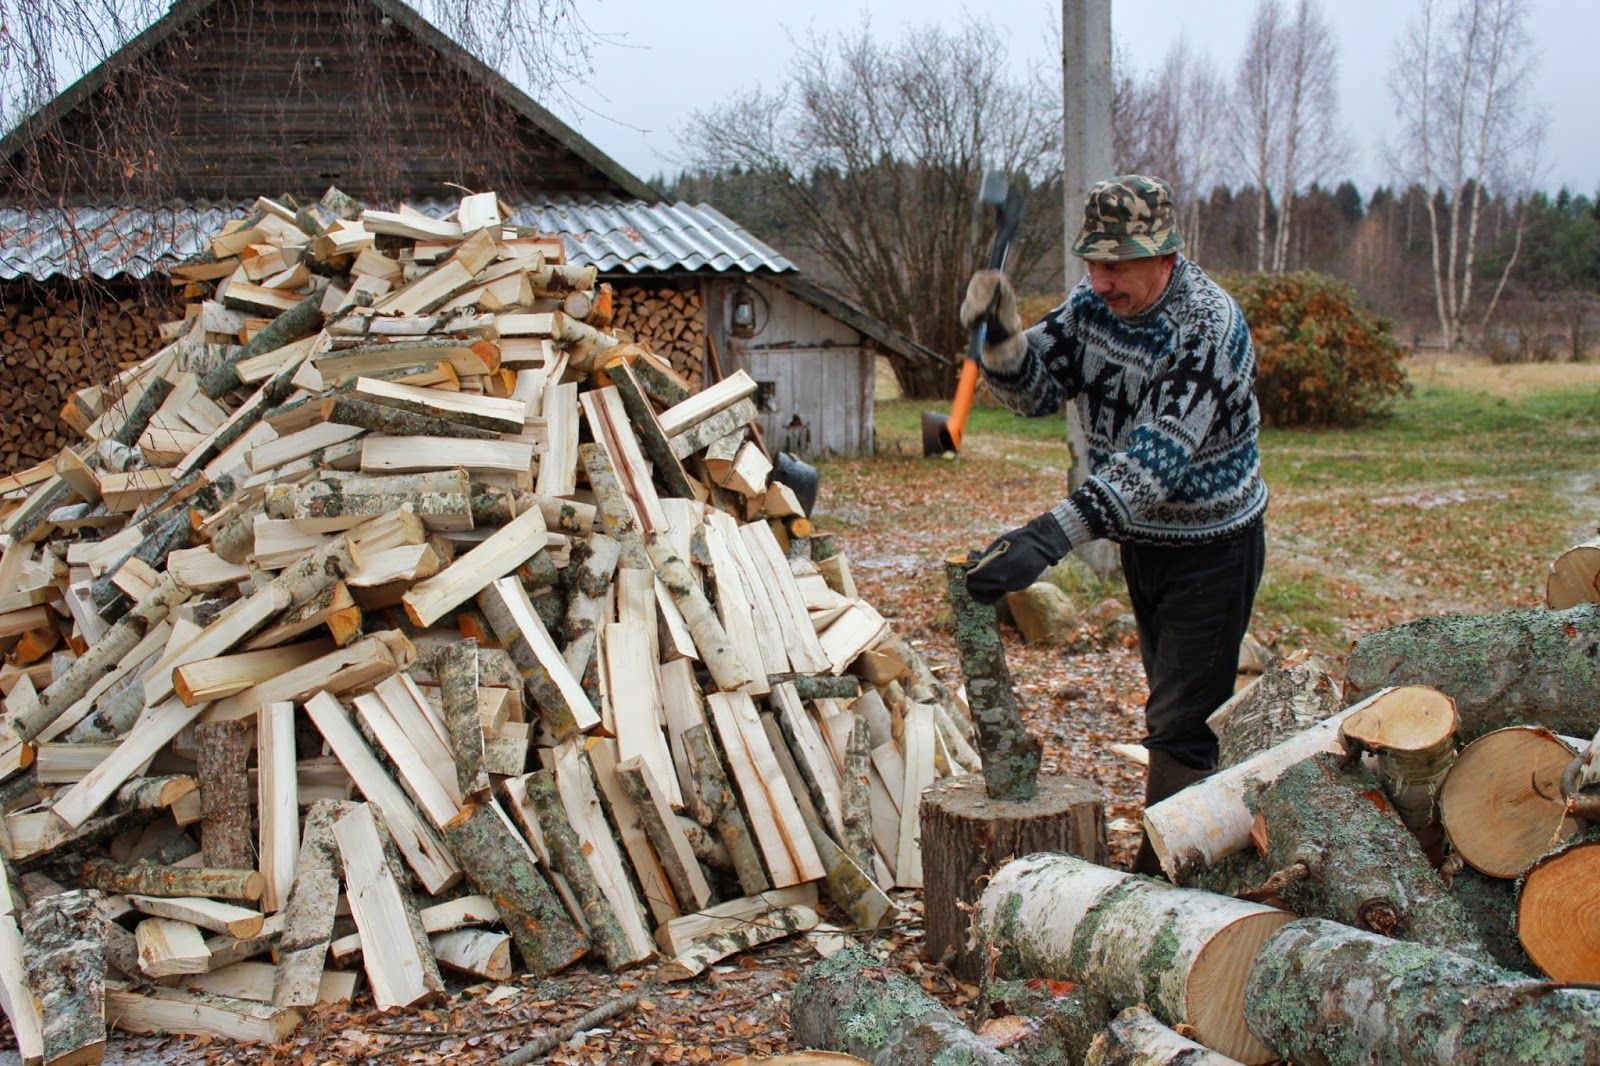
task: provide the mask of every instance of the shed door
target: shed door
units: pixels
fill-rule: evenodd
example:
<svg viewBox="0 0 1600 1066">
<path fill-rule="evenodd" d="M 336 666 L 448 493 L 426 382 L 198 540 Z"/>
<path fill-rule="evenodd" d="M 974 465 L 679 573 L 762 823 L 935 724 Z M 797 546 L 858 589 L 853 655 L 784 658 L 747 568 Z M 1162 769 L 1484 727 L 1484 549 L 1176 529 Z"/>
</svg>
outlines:
<svg viewBox="0 0 1600 1066">
<path fill-rule="evenodd" d="M 871 357 L 858 348 L 746 350 L 747 371 L 762 387 L 761 423 L 770 450 L 803 455 L 857 455 L 871 452 Z"/>
</svg>

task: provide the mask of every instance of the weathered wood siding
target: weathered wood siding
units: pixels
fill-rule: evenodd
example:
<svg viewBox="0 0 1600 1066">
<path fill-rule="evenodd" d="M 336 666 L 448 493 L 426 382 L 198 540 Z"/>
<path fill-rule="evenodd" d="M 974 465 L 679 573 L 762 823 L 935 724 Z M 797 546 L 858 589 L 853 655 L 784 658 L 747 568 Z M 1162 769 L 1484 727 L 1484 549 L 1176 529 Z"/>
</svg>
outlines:
<svg viewBox="0 0 1600 1066">
<path fill-rule="evenodd" d="M 239 199 L 285 193 L 314 198 L 333 183 L 353 195 L 385 200 L 403 196 L 455 196 L 446 181 L 498 192 L 509 201 L 541 193 L 614 192 L 613 182 L 541 130 L 453 62 L 365 0 L 219 0 L 72 109 L 59 124 L 0 166 L 0 195 L 19 195 L 30 177 L 69 201 Z"/>
<path fill-rule="evenodd" d="M 719 279 L 709 286 L 708 313 L 726 369 L 743 368 L 766 387 L 767 404 L 760 417 L 769 448 L 801 455 L 861 455 L 873 452 L 873 387 L 874 353 L 855 330 L 770 283 L 752 282 L 751 286 L 758 294 L 756 320 L 759 332 L 751 338 L 732 338 L 728 331 L 729 295 L 738 283 Z"/>
</svg>

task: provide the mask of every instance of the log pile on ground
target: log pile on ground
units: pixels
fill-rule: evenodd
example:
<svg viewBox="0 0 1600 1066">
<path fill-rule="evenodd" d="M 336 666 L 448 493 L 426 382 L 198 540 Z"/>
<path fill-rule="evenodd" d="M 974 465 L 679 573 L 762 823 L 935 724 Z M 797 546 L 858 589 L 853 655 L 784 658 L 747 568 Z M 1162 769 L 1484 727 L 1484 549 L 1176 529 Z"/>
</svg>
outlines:
<svg viewBox="0 0 1600 1066">
<path fill-rule="evenodd" d="M 1600 638 L 1600 603 L 1570 609 L 1428 620 L 1374 634 L 1356 645 L 1349 672 L 1362 697 L 1347 707 L 1328 675 L 1298 653 L 1274 665 L 1212 719 L 1231 758 L 1224 769 L 1146 810 L 1143 821 L 1169 880 L 1157 882 L 1056 852 L 1022 857 L 997 870 L 975 908 L 979 952 L 987 958 L 979 1032 L 1000 1061 L 1394 1063 L 1594 1062 L 1600 1053 L 1600 842 L 1582 826 L 1600 818 L 1600 741 L 1562 737 L 1551 726 L 1594 733 L 1600 700 L 1593 647 Z M 836 1009 L 795 1009 L 796 1034 L 830 1048 L 869 1055 L 861 1031 L 911 1033 L 955 1054 L 967 1038 L 884 982 L 870 959 L 839 956 L 815 967 L 801 987 Z M 1528 712 L 1525 723 L 1506 724 L 1506 701 Z"/>
<path fill-rule="evenodd" d="M 50 458 L 73 439 L 73 430 L 62 422 L 58 413 L 73 391 L 114 375 L 122 367 L 144 358 L 153 349 L 161 316 L 153 314 L 132 298 L 110 299 L 40 286 L 35 300 L 23 302 L 21 292 L 4 306 L 0 337 L 0 408 L 7 416 L 0 424 L 0 470 L 12 470 Z"/>
<path fill-rule="evenodd" d="M 107 1025 L 270 1041 L 295 1028 L 302 1008 L 367 989 L 379 1007 L 405 1007 L 439 998 L 448 971 L 494 980 L 556 972 L 587 956 L 616 971 L 661 959 L 660 978 L 689 978 L 744 948 L 817 926 L 820 892 L 857 927 L 874 928 L 894 910 L 885 889 L 920 884 L 917 796 L 935 778 L 979 770 L 968 711 L 856 591 L 845 556 L 811 525 L 751 434 L 753 381 L 739 372 L 697 393 L 660 358 L 605 331 L 593 269 L 563 263 L 560 241 L 509 228 L 494 194 L 467 195 L 449 218 L 365 209 L 332 191 L 316 206 L 267 201 L 213 239 L 209 255 L 176 271 L 192 301 L 158 350 L 66 403 L 83 439 L 7 486 L 0 588 L 5 714 L 0 720 L 0 997 L 26 1061 L 98 1061 Z"/>
<path fill-rule="evenodd" d="M 701 388 L 707 338 L 703 301 L 699 290 L 625 286 L 616 290 L 613 326 L 616 331 L 630 335 L 637 342 L 651 347 L 654 352 L 671 363 L 675 371 L 694 389 Z"/>
</svg>

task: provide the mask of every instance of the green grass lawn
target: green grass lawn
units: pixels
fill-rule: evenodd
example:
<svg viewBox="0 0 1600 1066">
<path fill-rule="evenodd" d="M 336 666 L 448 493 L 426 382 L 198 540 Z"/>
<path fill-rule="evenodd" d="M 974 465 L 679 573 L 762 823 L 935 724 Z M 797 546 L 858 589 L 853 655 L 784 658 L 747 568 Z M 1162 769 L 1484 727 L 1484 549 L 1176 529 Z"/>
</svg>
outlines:
<svg viewBox="0 0 1600 1066">
<path fill-rule="evenodd" d="M 1354 430 L 1265 430 L 1262 435 L 1263 469 L 1274 499 L 1269 512 L 1270 559 L 1258 602 L 1255 630 L 1273 643 L 1342 654 L 1359 634 L 1418 615 L 1524 606 L 1540 602 L 1547 565 L 1558 551 L 1600 527 L 1600 389 L 1580 387 L 1508 398 L 1451 387 L 1420 388 L 1385 420 Z M 1060 470 L 1068 459 L 1059 418 L 1022 419 L 994 407 L 978 407 L 970 417 L 965 453 L 958 463 L 1003 463 L 994 478 L 1026 478 L 1029 468 Z M 881 460 L 900 465 L 920 453 L 920 403 L 879 400 L 876 423 Z M 1057 576 L 1077 597 L 1116 592 L 1115 586 L 1100 587 L 1080 573 Z"/>
</svg>

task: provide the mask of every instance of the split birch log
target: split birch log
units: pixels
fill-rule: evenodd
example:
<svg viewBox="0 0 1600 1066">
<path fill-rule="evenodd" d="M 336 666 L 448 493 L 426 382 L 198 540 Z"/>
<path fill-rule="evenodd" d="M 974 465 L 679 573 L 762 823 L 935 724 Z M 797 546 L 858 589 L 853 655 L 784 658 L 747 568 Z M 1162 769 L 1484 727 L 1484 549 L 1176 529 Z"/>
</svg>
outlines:
<svg viewBox="0 0 1600 1066">
<path fill-rule="evenodd" d="M 1515 929 L 1526 956 L 1553 980 L 1565 983 L 1600 984 L 1600 933 L 1595 922 L 1595 886 L 1600 883 L 1600 842 L 1584 840 L 1559 847 L 1536 861 L 1520 879 L 1516 888 Z"/>
<path fill-rule="evenodd" d="M 605 534 L 619 543 L 623 565 L 635 568 L 645 568 L 650 565 L 643 541 L 614 465 L 604 447 L 597 443 L 587 443 L 578 446 L 578 452 L 596 500 L 601 526 Z"/>
<path fill-rule="evenodd" d="M 1545 591 L 1545 606 L 1553 610 L 1562 610 L 1579 604 L 1600 602 L 1600 536 L 1568 548 L 1551 563 Z"/>
<path fill-rule="evenodd" d="M 700 975 L 717 962 L 739 952 L 815 928 L 819 920 L 815 911 L 808 907 L 794 906 L 776 909 L 736 929 L 713 935 L 691 945 L 657 969 L 657 975 L 661 980 L 670 981 L 688 980 Z"/>
<path fill-rule="evenodd" d="M 462 797 L 476 797 L 488 792 L 490 783 L 484 768 L 484 733 L 478 710 L 478 646 L 476 640 L 468 639 L 449 645 L 437 660 L 436 669 L 441 690 L 441 704 L 454 758 L 457 783 Z"/>
<path fill-rule="evenodd" d="M 668 495 L 693 500 L 696 494 L 690 480 L 661 427 L 640 383 L 626 360 L 614 359 L 607 362 L 606 367 L 610 380 L 616 388 L 629 419 L 637 430 L 640 445 L 654 467 L 653 474 L 660 479 Z"/>
<path fill-rule="evenodd" d="M 548 771 L 540 770 L 524 777 L 527 798 L 532 805 L 550 854 L 552 866 L 568 883 L 579 902 L 596 950 L 609 967 L 614 969 L 626 964 L 631 952 L 614 912 L 600 887 L 584 854 L 582 845 L 561 804 L 554 776 Z"/>
<path fill-rule="evenodd" d="M 729 854 L 742 890 L 748 896 L 755 896 L 771 888 L 751 831 L 734 797 L 731 784 L 715 750 L 709 724 L 698 724 L 685 731 L 683 739 L 686 760 L 699 797 L 707 828 L 712 828 Z"/>
<path fill-rule="evenodd" d="M 1520 1062 L 1578 1065 L 1600 1061 L 1600 991 L 1556 987 L 1478 963 L 1461 955 L 1386 938 L 1319 919 L 1304 919 L 1284 926 L 1262 945 L 1249 972 L 1245 1012 L 1251 1028 L 1278 1056 L 1305 1066 L 1330 1066 L 1337 1063 L 1380 1062 L 1397 1066 L 1471 1066 Z"/>
<path fill-rule="evenodd" d="M 333 835 L 340 854 L 351 912 L 361 938 L 363 961 L 377 1008 L 405 1007 L 434 1000 L 444 993 L 444 985 L 406 883 L 404 870 L 370 804 L 359 804 L 334 822 Z"/>
<path fill-rule="evenodd" d="M 27 951 L 19 923 L 20 914 L 4 864 L 0 862 L 0 1004 L 9 1020 L 22 1066 L 35 1066 L 44 1060 L 43 1020 L 40 1013 L 39 1002 L 29 984 L 26 962 Z M 137 970 L 136 951 L 130 964 Z M 109 929 L 114 923 L 106 922 L 103 927 Z M 112 956 L 108 946 L 108 960 Z"/>
<path fill-rule="evenodd" d="M 673 894 L 686 911 L 705 907 L 714 898 L 691 846 L 679 827 L 665 793 L 642 756 L 636 755 L 616 763 L 615 772 L 618 783 L 637 811 L 640 824 L 664 870 Z"/>
<path fill-rule="evenodd" d="M 1464 747 L 1445 780 L 1439 802 L 1443 823 L 1453 848 L 1469 866 L 1493 877 L 1513 878 L 1522 874 L 1540 857 L 1577 831 L 1578 822 L 1569 816 L 1560 787 L 1561 776 L 1572 760 L 1576 747 L 1541 726 L 1517 726 L 1491 732 Z"/>
<path fill-rule="evenodd" d="M 982 759 L 983 775 L 989 796 L 996 800 L 1025 803 L 1036 797 L 1042 748 L 1021 719 L 993 607 L 977 603 L 966 590 L 967 555 L 946 559 L 945 567 L 948 595 L 954 616 L 956 640 Z"/>
<path fill-rule="evenodd" d="M 48 896 L 31 905 L 22 915 L 21 923 L 28 984 L 42 1020 L 43 1062 L 50 1064 L 96 1063 L 102 1060 L 106 1038 L 105 1005 L 106 938 L 102 913 L 103 898 L 94 891 L 70 891 Z"/>
<path fill-rule="evenodd" d="M 1001 952 L 998 972 L 1008 975 L 1019 969 L 1031 976 L 1079 982 L 1117 1010 L 1144 1003 L 1166 1024 L 1190 1026 L 1205 1045 L 1247 1063 L 1266 1062 L 1274 1056 L 1244 1025 L 1244 990 L 1248 961 L 1273 933 L 1294 916 L 1265 906 L 1191 890 L 1178 889 L 1062 855 L 1036 855 L 1010 862 L 997 872 L 980 899 L 978 922 L 983 936 Z"/>
<path fill-rule="evenodd" d="M 238 362 L 283 347 L 314 332 L 323 320 L 322 302 L 323 296 L 320 290 L 312 293 L 275 317 L 270 324 L 255 334 L 248 344 L 239 349 L 211 371 L 201 376 L 199 383 L 200 392 L 212 399 L 218 399 L 244 384 L 237 373 Z"/>
<path fill-rule="evenodd" d="M 584 689 L 567 665 L 550 634 L 535 612 L 522 585 L 514 578 L 505 578 L 491 583 L 478 594 L 476 602 L 520 674 L 530 697 L 543 713 L 542 725 L 551 738 L 558 741 L 595 728 L 600 722 L 599 716 Z"/>
<path fill-rule="evenodd" d="M 1386 804 L 1375 779 L 1359 767 L 1342 768 L 1338 755 L 1321 754 L 1291 767 L 1254 798 L 1254 808 L 1266 826 L 1266 865 L 1278 871 L 1299 864 L 1306 873 L 1279 893 L 1286 908 L 1303 917 L 1319 917 L 1491 962 L 1485 948 L 1477 943 L 1476 930 L 1427 859 Z"/>
<path fill-rule="evenodd" d="M 272 1005 L 283 1008 L 313 1006 L 318 1002 L 326 957 L 333 932 L 341 879 L 341 866 L 333 829 L 334 823 L 355 808 L 352 802 L 319 799 L 306 816 L 297 865 L 284 914 L 284 930 L 278 945 L 278 963 L 272 995 Z"/>
<path fill-rule="evenodd" d="M 203 813 L 201 839 L 205 865 L 216 868 L 248 869 L 256 865 L 251 828 L 250 792 L 247 771 L 247 761 L 254 742 L 254 722 L 246 720 L 200 723 L 195 729 L 198 755 L 197 762 Z"/>
<path fill-rule="evenodd" d="M 1175 883 L 1181 883 L 1195 872 L 1249 847 L 1253 815 L 1245 801 L 1246 795 L 1271 782 L 1287 768 L 1319 752 L 1344 753 L 1338 730 L 1344 719 L 1364 706 L 1357 704 L 1264 751 L 1192 785 L 1144 810 L 1143 825 L 1166 874 Z"/>
<path fill-rule="evenodd" d="M 1039 779 L 1039 792 L 1025 803 L 994 800 L 976 775 L 964 775 L 937 782 L 922 795 L 920 815 L 905 813 L 901 817 L 920 817 L 922 828 L 925 940 L 925 956 L 967 980 L 981 979 L 987 967 L 986 954 L 971 929 L 973 909 L 989 876 L 1004 863 L 1017 856 L 1043 852 L 1062 852 L 1102 865 L 1107 858 L 1102 802 L 1095 788 L 1084 780 L 1050 776 Z"/>
<path fill-rule="evenodd" d="M 574 546 L 566 575 L 567 609 L 562 624 L 563 647 L 562 656 L 572 675 L 581 681 L 592 678 L 599 632 L 607 619 L 607 595 L 621 555 L 620 542 L 608 536 L 597 534 Z M 597 690 L 592 682 L 584 687 L 589 691 Z"/>
<path fill-rule="evenodd" d="M 922 1066 L 937 1062 L 959 1062 L 982 1066 L 1014 1066 L 1019 1061 L 994 1049 L 910 978 L 877 962 L 854 945 L 805 969 L 795 987 L 790 1008 L 790 1028 L 797 1044 L 847 1053 L 880 1066 Z"/>
<path fill-rule="evenodd" d="M 856 928 L 867 930 L 878 928 L 895 910 L 894 904 L 871 876 L 872 864 L 862 865 L 844 851 L 825 826 L 793 757 L 783 732 L 772 714 L 763 712 L 761 719 L 773 752 L 794 796 L 799 813 L 825 871 L 825 883 L 830 899 L 846 914 Z"/>
<path fill-rule="evenodd" d="M 1227 768 L 1306 729 L 1337 712 L 1342 705 L 1337 683 L 1315 657 L 1303 650 L 1269 661 L 1262 674 L 1209 715 L 1206 723 L 1219 740 L 1218 770 Z"/>
<path fill-rule="evenodd" d="M 446 417 L 416 413 L 373 403 L 340 393 L 323 402 L 320 411 L 322 418 L 331 423 L 357 427 L 379 433 L 394 435 L 446 437 L 464 439 L 499 440 L 499 432 L 453 421 Z"/>
<path fill-rule="evenodd" d="M 652 566 L 681 612 L 697 651 L 719 689 L 728 692 L 739 690 L 750 684 L 752 680 L 739 654 L 688 566 L 662 537 L 651 536 L 646 546 Z"/>
<path fill-rule="evenodd" d="M 80 879 L 86 886 L 115 894 L 134 894 L 161 897 L 206 897 L 255 903 L 261 898 L 266 883 L 260 873 L 253 869 L 225 869 L 134 863 L 121 863 L 101 858 L 90 858 L 85 861 L 79 872 Z"/>
<path fill-rule="evenodd" d="M 563 905 L 537 868 L 537 860 L 494 800 L 477 804 L 469 803 L 444 829 L 446 840 L 479 892 L 493 899 L 501 920 L 514 939 L 526 970 L 539 978 L 559 972 L 587 953 L 588 940 L 569 918 Z"/>
<path fill-rule="evenodd" d="M 124 657 L 136 647 L 150 631 L 164 621 L 173 607 L 186 601 L 193 594 L 190 588 L 169 573 L 164 575 L 159 583 L 82 655 L 29 704 L 20 699 L 7 701 L 7 724 L 9 731 L 22 741 L 33 741 L 106 674 L 119 668 Z"/>
<path fill-rule="evenodd" d="M 1346 718 L 1340 731 L 1347 748 L 1377 755 L 1376 774 L 1402 823 L 1414 834 L 1431 862 L 1437 865 L 1443 860 L 1443 832 L 1440 827 L 1437 796 L 1455 758 L 1455 739 L 1458 721 L 1454 701 L 1444 694 L 1427 686 L 1403 686 L 1390 690 L 1381 700 L 1367 703 L 1363 710 Z"/>
<path fill-rule="evenodd" d="M 1466 744 L 1494 730 L 1514 725 L 1537 724 L 1563 735 L 1588 736 L 1594 732 L 1594 693 L 1600 690 L 1600 604 L 1584 604 L 1561 611 L 1519 610 L 1483 615 L 1426 618 L 1372 634 L 1356 642 L 1347 661 L 1347 701 L 1363 698 L 1384 685 L 1428 685 L 1451 695 L 1460 718 L 1458 742 Z"/>
<path fill-rule="evenodd" d="M 512 938 L 508 934 L 476 929 L 464 929 L 430 935 L 430 945 L 438 962 L 451 969 L 474 976 L 499 982 L 510 980 L 514 975 L 511 953 Z"/>
<path fill-rule="evenodd" d="M 1159 1022 L 1147 1009 L 1135 1006 L 1125 1010 L 1114 1019 L 1108 1028 L 1093 1041 L 1084 1060 L 1084 1066 L 1237 1066 L 1237 1060 L 1227 1057 L 1183 1036 Z"/>
</svg>

